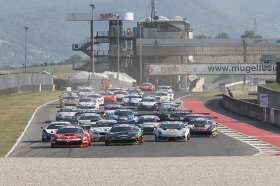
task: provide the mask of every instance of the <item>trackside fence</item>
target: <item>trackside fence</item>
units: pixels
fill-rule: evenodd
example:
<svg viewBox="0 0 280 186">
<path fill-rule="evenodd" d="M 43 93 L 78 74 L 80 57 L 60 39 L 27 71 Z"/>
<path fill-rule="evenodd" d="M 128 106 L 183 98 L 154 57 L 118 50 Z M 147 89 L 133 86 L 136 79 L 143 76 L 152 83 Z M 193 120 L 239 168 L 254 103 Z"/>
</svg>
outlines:
<svg viewBox="0 0 280 186">
<path fill-rule="evenodd" d="M 54 90 L 53 81 L 53 76 L 49 74 L 31 73 L 18 73 L 16 74 L 4 74 L 0 75 L 0 96 L 10 95 L 11 94 L 29 91 Z"/>
</svg>

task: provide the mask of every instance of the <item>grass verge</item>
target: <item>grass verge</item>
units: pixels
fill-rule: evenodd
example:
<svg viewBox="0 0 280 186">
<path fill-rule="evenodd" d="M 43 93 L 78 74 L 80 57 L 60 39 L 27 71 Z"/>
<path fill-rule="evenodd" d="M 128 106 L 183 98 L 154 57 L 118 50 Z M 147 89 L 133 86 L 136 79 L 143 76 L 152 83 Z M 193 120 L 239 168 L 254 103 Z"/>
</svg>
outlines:
<svg viewBox="0 0 280 186">
<path fill-rule="evenodd" d="M 280 89 L 280 85 L 275 82 L 271 83 L 268 83 L 263 85 L 264 87 L 275 90 L 279 91 Z"/>
<path fill-rule="evenodd" d="M 17 94 L 6 96 L 0 97 L 0 111 L 1 115 L 0 126 L 0 157 L 5 156 L 12 147 L 16 140 L 21 134 L 25 128 L 32 115 L 37 107 L 47 102 L 58 99 L 58 97 L 61 93 L 61 91 L 44 91 L 42 92 L 32 92 Z"/>
<path fill-rule="evenodd" d="M 193 98 L 208 97 L 215 97 L 215 96 L 219 97 L 223 95 L 221 92 L 198 92 L 200 93 L 196 93 L 186 96 L 188 98 Z"/>
</svg>

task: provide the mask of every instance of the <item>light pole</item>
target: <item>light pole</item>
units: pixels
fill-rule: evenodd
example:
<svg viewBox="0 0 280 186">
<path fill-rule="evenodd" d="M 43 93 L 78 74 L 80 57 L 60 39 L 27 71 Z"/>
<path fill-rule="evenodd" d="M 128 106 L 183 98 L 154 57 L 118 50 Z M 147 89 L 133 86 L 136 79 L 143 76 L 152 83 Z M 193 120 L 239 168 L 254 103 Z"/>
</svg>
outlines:
<svg viewBox="0 0 280 186">
<path fill-rule="evenodd" d="M 119 85 L 119 14 L 117 14 L 113 16 L 117 17 L 117 80 Z"/>
<path fill-rule="evenodd" d="M 94 33 L 93 35 L 94 29 L 94 11 L 95 7 L 94 4 L 92 4 L 88 5 L 92 7 L 92 14 L 91 29 L 91 55 L 92 71 L 92 75 L 94 76 L 95 67 L 94 64 Z"/>
<path fill-rule="evenodd" d="M 140 83 L 139 83 L 141 86 L 142 82 L 142 67 L 143 69 L 142 64 L 142 24 L 144 23 L 140 22 Z"/>
<path fill-rule="evenodd" d="M 26 64 L 27 50 L 27 31 L 29 28 L 30 27 L 26 26 L 24 27 L 26 32 L 25 37 L 25 60 L 24 69 L 25 67 L 24 71 L 26 74 Z"/>
</svg>

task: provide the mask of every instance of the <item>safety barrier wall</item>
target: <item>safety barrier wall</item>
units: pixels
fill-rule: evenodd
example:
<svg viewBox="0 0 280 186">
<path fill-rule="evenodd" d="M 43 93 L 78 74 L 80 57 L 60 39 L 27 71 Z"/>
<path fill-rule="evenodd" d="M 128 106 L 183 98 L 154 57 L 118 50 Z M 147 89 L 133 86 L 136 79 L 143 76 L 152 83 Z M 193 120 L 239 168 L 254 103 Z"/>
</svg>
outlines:
<svg viewBox="0 0 280 186">
<path fill-rule="evenodd" d="M 258 96 L 257 98 L 259 103 L 260 100 L 259 95 L 262 94 L 268 94 L 268 107 L 273 108 L 280 109 L 280 91 L 273 90 L 262 86 L 258 86 Z"/>
<path fill-rule="evenodd" d="M 31 73 L 18 73 L 16 74 L 6 74 L 0 75 L 0 89 L 4 89 L 16 87 L 19 87 L 20 90 L 23 85 L 30 85 L 49 84 L 53 84 L 53 76 L 50 74 Z"/>
<path fill-rule="evenodd" d="M 237 99 L 232 98 L 226 95 L 223 95 L 223 106 L 228 109 L 236 113 L 250 117 L 261 121 L 265 121 L 265 110 L 266 112 L 266 122 L 269 123 L 271 123 L 280 126 L 280 110 L 268 107 L 265 109 L 261 107 L 257 104 L 252 103 Z"/>
</svg>

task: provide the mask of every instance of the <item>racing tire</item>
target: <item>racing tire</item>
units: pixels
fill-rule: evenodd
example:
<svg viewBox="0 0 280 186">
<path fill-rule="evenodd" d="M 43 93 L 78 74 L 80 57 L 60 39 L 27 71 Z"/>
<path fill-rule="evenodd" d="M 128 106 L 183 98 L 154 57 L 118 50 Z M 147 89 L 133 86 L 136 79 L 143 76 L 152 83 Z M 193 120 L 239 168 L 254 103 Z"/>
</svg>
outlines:
<svg viewBox="0 0 280 186">
<path fill-rule="evenodd" d="M 51 142 L 51 148 L 55 148 L 55 147 Z"/>
<path fill-rule="evenodd" d="M 42 142 L 46 142 L 46 139 L 42 138 Z"/>
<path fill-rule="evenodd" d="M 159 141 L 158 140 L 157 136 L 155 134 L 155 142 Z"/>
<path fill-rule="evenodd" d="M 109 141 L 105 141 L 105 146 L 109 146 L 110 144 L 110 142 Z"/>
</svg>

